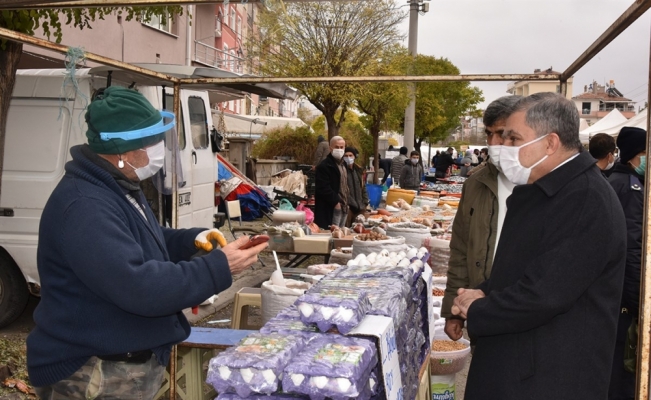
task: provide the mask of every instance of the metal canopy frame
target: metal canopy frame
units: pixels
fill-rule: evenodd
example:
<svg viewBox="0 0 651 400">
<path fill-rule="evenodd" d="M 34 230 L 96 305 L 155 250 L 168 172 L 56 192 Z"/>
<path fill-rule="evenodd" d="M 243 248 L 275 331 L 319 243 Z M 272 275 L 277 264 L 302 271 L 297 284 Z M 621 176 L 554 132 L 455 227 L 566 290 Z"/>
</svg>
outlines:
<svg viewBox="0 0 651 400">
<path fill-rule="evenodd" d="M 139 67 L 92 53 L 86 53 L 86 59 L 169 83 L 174 86 L 174 111 L 178 117 L 180 110 L 180 90 L 182 86 L 198 86 L 210 84 L 239 84 L 317 82 L 323 83 L 332 82 L 432 82 L 455 81 L 525 81 L 560 80 L 560 92 L 565 96 L 567 91 L 567 80 L 641 16 L 651 7 L 651 0 L 635 0 L 631 6 L 610 26 L 561 74 L 494 74 L 460 75 L 353 77 L 251 77 L 229 78 L 181 78 Z M 649 399 L 649 376 L 651 340 L 651 213 L 650 207 L 651 185 L 645 185 L 645 206 L 643 242 L 646 250 L 643 254 L 641 278 L 641 309 L 639 323 L 639 332 L 636 398 L 640 400 Z M 223 3 L 223 0 L 54 0 L 45 3 L 34 0 L 0 0 L 0 9 L 50 8 L 73 7 L 97 7 L 145 5 L 165 5 L 208 4 Z M 0 38 L 36 46 L 65 54 L 69 47 L 41 39 L 0 28 Z M 651 60 L 650 58 L 648 102 L 651 106 Z M 176 223 L 176 204 L 173 203 L 173 223 Z M 651 112 L 647 117 L 647 133 L 650 129 Z M 651 176 L 651 163 L 647 165 L 646 176 Z M 170 394 L 174 392 L 175 382 L 171 381 Z M 651 147 L 647 138 L 647 153 L 651 154 Z M 244 4 L 247 0 L 236 0 L 231 2 Z M 261 2 L 261 0 L 252 0 L 249 2 Z M 173 357 L 171 367 L 175 368 Z M 176 196 L 172 196 L 175 203 Z"/>
</svg>

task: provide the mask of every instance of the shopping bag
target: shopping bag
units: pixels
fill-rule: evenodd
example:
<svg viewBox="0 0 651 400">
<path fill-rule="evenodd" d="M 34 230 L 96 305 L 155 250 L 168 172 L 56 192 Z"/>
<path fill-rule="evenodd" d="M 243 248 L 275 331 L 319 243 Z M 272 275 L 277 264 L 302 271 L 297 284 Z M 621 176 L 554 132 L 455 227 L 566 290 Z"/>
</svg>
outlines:
<svg viewBox="0 0 651 400">
<path fill-rule="evenodd" d="M 288 199 L 284 198 L 280 200 L 279 205 L 279 210 L 291 211 L 295 211 L 295 210 L 291 203 Z"/>
</svg>

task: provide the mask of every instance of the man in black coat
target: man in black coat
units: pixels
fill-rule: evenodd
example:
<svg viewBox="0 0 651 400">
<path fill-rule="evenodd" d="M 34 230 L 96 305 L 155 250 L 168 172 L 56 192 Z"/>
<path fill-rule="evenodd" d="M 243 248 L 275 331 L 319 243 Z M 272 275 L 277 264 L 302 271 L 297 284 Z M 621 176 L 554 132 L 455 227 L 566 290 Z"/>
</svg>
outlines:
<svg viewBox="0 0 651 400">
<path fill-rule="evenodd" d="M 316 167 L 315 176 L 315 222 L 321 229 L 327 229 L 332 225 L 343 227 L 347 216 L 347 178 L 345 166 L 343 164 L 343 157 L 345 149 L 345 142 L 343 138 L 339 136 L 334 136 L 330 141 L 330 152 L 324 160 Z"/>
<path fill-rule="evenodd" d="M 624 215 L 616 195 L 587 152 L 583 152 L 579 137 L 579 117 L 575 104 L 559 95 L 540 92 L 518 102 L 506 123 L 504 144 L 500 153 L 500 164 L 506 177 L 517 185 L 507 201 L 508 208 L 490 278 L 475 289 L 460 289 L 452 312 L 466 318 L 468 332 L 476 341 L 465 394 L 465 400 L 534 400 L 541 399 L 605 400 L 607 396 L 624 271 L 624 260 L 626 248 Z"/>
<path fill-rule="evenodd" d="M 447 176 L 447 172 L 450 166 L 454 165 L 455 163 L 452 157 L 454 150 L 451 146 L 445 152 L 441 153 L 436 163 L 435 168 L 436 169 L 435 173 L 435 177 L 440 178 L 444 178 Z"/>
<path fill-rule="evenodd" d="M 610 383 L 609 400 L 626 400 L 635 398 L 635 374 L 624 368 L 625 343 L 628 329 L 632 321 L 637 320 L 639 315 L 640 282 L 641 276 L 641 263 L 644 209 L 644 179 L 646 159 L 646 144 L 647 134 L 644 129 L 633 127 L 623 127 L 617 138 L 617 145 L 619 149 L 620 161 L 614 165 L 609 180 L 623 208 L 627 230 L 627 244 L 625 273 L 615 349 Z M 595 138 L 591 139 L 590 146 Z"/>
</svg>

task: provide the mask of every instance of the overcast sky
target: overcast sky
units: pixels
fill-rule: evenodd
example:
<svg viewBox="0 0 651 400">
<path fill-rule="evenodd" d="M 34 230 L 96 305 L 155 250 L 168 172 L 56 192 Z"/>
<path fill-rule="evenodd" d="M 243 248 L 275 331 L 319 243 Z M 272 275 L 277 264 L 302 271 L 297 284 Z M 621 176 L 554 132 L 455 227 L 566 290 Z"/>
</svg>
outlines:
<svg viewBox="0 0 651 400">
<path fill-rule="evenodd" d="M 545 69 L 551 67 L 561 73 L 590 45 L 632 4 L 634 0 L 434 0 L 429 2 L 431 11 L 419 18 L 418 41 L 418 53 L 448 58 L 465 74 L 490 73 L 532 73 L 535 68 Z M 624 96 L 643 104 L 647 96 L 649 69 L 650 25 L 651 14 L 647 12 L 574 75 L 573 97 L 583 92 L 584 86 L 595 80 L 601 84 L 613 80 Z M 486 100 L 479 108 L 484 108 L 491 101 L 506 94 L 507 82 L 478 82 L 473 84 L 482 89 Z M 404 23 L 404 33 L 408 31 L 408 17 Z"/>
</svg>

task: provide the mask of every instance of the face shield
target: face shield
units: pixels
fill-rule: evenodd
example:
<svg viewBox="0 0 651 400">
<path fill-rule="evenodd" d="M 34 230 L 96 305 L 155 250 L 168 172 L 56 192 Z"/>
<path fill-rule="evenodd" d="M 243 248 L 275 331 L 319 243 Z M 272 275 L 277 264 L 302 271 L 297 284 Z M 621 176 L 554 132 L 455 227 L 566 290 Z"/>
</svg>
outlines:
<svg viewBox="0 0 651 400">
<path fill-rule="evenodd" d="M 161 169 L 152 177 L 152 181 L 158 192 L 164 195 L 171 195 L 179 188 L 183 187 L 185 183 L 183 175 L 182 165 L 174 114 L 166 111 L 160 111 L 163 118 L 163 126 L 169 127 L 165 132 L 164 142 L 165 144 L 165 156 L 164 163 Z M 173 188 L 172 184 L 174 174 L 176 177 L 177 187 Z"/>
</svg>

